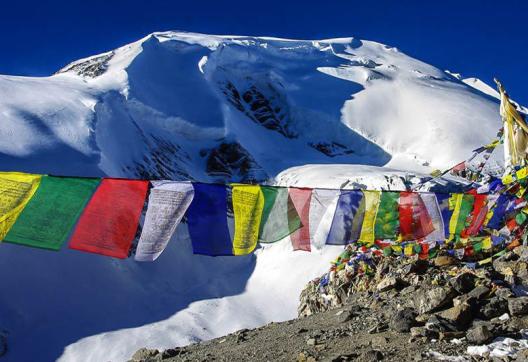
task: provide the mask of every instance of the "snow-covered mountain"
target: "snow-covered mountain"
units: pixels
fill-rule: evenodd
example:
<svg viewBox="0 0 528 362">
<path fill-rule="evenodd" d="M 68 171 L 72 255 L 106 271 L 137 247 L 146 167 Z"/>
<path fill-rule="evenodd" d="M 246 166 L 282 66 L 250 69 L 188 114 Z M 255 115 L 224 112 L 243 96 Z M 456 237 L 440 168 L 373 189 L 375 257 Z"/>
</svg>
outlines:
<svg viewBox="0 0 528 362">
<path fill-rule="evenodd" d="M 334 187 L 353 181 L 372 187 L 386 187 L 383 174 L 399 176 L 398 170 L 427 173 L 434 168 L 446 168 L 469 156 L 472 149 L 490 142 L 500 125 L 496 93 L 482 82 L 440 70 L 382 44 L 351 38 L 311 41 L 235 36 L 216 36 L 177 32 L 156 33 L 118 49 L 74 62 L 47 78 L 0 76 L 0 169 L 67 175 L 186 179 L 205 181 L 273 181 L 283 184 Z M 139 347 L 167 348 L 221 335 L 237 329 L 295 317 L 298 293 L 309 279 L 321 274 L 341 248 L 329 246 L 311 253 L 292 251 L 287 239 L 258 250 L 253 256 L 212 258 L 192 255 L 188 234 L 183 225 L 158 261 L 146 264 L 88 255 L 66 249 L 58 253 L 6 245 L 0 245 L 0 272 L 3 292 L 0 301 L 0 330 L 6 330 L 9 349 L 5 361 L 63 360 L 68 361 L 123 361 Z"/>
<path fill-rule="evenodd" d="M 261 181 L 273 177 L 287 168 L 307 164 L 364 164 L 427 171 L 431 168 L 444 168 L 468 155 L 468 151 L 489 141 L 499 127 L 498 101 L 454 76 L 403 54 L 398 49 L 373 42 L 351 38 L 310 41 L 165 32 L 152 34 L 136 42 L 107 53 L 76 61 L 50 77 L 42 78 L 0 76 L 0 107 L 2 122 L 0 133 L 0 163 L 3 168 L 45 173 L 179 179 L 212 180 Z"/>
</svg>

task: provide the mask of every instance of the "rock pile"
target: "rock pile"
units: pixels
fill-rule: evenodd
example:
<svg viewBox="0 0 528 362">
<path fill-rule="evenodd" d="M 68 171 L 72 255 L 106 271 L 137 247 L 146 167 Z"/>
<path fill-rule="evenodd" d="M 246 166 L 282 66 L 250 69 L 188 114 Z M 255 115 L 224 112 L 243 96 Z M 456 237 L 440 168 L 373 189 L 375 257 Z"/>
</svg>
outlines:
<svg viewBox="0 0 528 362">
<path fill-rule="evenodd" d="M 322 277 L 310 282 L 301 294 L 301 302 L 298 310 L 300 318 L 338 307 L 363 308 L 379 322 L 377 329 L 389 328 L 396 332 L 410 332 L 411 340 L 465 339 L 472 344 L 482 344 L 490 342 L 496 336 L 519 337 L 522 329 L 528 328 L 528 247 L 520 246 L 476 269 L 447 255 L 440 255 L 431 260 L 421 260 L 417 258 L 398 258 L 369 255 L 368 261 L 364 258 L 353 263 L 335 263 L 345 267 L 336 268 Z M 349 249 L 340 256 L 341 260 L 352 260 L 353 250 Z"/>
<path fill-rule="evenodd" d="M 216 339 L 161 351 L 148 349 L 140 349 L 131 358 L 132 362 L 177 361 L 228 361 L 237 360 L 260 361 L 283 360 L 303 362 L 314 361 L 441 361 L 451 360 L 461 362 L 486 361 L 528 361 L 528 248 L 521 246 L 504 253 L 478 268 L 447 255 L 438 254 L 433 260 L 422 260 L 417 257 L 401 258 L 364 253 L 348 248 L 333 265 L 331 272 L 309 283 L 302 293 L 298 319 L 280 323 L 273 323 L 256 329 L 239 331 Z"/>
</svg>

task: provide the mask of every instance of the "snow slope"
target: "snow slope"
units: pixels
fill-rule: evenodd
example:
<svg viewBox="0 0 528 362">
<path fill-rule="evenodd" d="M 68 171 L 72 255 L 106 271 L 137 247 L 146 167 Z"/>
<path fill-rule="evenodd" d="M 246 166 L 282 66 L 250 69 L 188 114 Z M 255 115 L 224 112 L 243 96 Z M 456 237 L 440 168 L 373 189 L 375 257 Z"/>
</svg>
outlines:
<svg viewBox="0 0 528 362">
<path fill-rule="evenodd" d="M 266 181 L 294 185 L 330 187 L 359 184 L 372 188 L 401 187 L 402 169 L 421 175 L 435 168 L 446 168 L 470 155 L 471 150 L 488 142 L 500 127 L 497 98 L 479 81 L 467 81 L 405 55 L 397 49 L 373 42 L 350 38 L 311 41 L 235 36 L 218 36 L 178 32 L 155 33 L 118 49 L 74 62 L 52 76 L 43 78 L 0 76 L 0 169 L 67 175 L 190 179 L 204 181 Z M 0 328 L 8 332 L 9 352 L 5 361 L 55 360 L 74 361 L 126 360 L 139 346 L 166 348 L 222 335 L 237 329 L 292 318 L 296 316 L 297 296 L 307 281 L 327 269 L 328 261 L 340 251 L 339 247 L 326 247 L 311 253 L 292 251 L 287 239 L 244 257 L 214 258 L 193 256 L 185 227 L 181 227 L 159 260 L 151 264 L 115 260 L 66 250 L 56 253 L 2 244 L 0 251 L 0 271 L 4 292 L 0 298 Z"/>
</svg>

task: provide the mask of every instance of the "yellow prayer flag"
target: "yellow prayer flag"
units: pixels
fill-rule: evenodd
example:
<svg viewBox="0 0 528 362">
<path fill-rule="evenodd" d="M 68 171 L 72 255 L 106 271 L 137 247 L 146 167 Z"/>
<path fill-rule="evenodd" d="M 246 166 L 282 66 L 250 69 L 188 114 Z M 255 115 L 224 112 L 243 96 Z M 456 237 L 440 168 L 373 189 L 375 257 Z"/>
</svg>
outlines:
<svg viewBox="0 0 528 362">
<path fill-rule="evenodd" d="M 489 237 L 484 238 L 482 242 L 482 249 L 485 250 L 490 250 L 492 247 L 492 242 L 491 237 L 487 236 Z"/>
<path fill-rule="evenodd" d="M 492 257 L 491 257 L 484 259 L 478 262 L 478 265 L 482 265 L 490 263 L 493 261 Z"/>
<path fill-rule="evenodd" d="M 516 176 L 518 180 L 520 180 L 526 178 L 528 175 L 528 168 L 526 167 L 524 167 L 522 168 L 516 172 Z"/>
<path fill-rule="evenodd" d="M 504 125 L 504 140 L 505 162 L 507 168 L 514 166 L 525 165 L 528 157 L 526 151 L 528 140 L 528 126 L 514 104 L 511 102 L 502 85 L 499 81 L 495 79 L 501 96 L 500 112 Z"/>
<path fill-rule="evenodd" d="M 402 253 L 402 246 L 400 245 L 392 245 L 391 247 L 394 253 L 399 255 L 400 254 Z"/>
<path fill-rule="evenodd" d="M 514 180 L 513 181 L 513 176 L 510 174 L 506 174 L 508 175 L 504 175 L 502 179 L 502 183 L 505 185 L 507 185 L 513 182 Z"/>
<path fill-rule="evenodd" d="M 234 184 L 232 187 L 232 201 L 233 207 L 235 228 L 233 242 L 233 255 L 246 255 L 252 252 L 255 248 L 257 244 L 259 234 L 260 222 L 264 206 L 264 197 L 259 185 L 246 185 Z"/>
<path fill-rule="evenodd" d="M 462 204 L 463 198 L 463 194 L 458 193 L 460 194 L 452 194 L 451 198 L 449 200 L 449 208 L 453 210 L 453 212 L 449 222 L 449 227 L 450 239 L 452 239 L 456 233 L 456 230 Z"/>
<path fill-rule="evenodd" d="M 365 204 L 365 210 L 363 222 L 359 239 L 359 241 L 363 243 L 368 247 L 374 245 L 375 239 L 375 225 L 376 217 L 378 210 L 380 202 L 381 195 L 381 191 L 368 191 L 364 190 Z"/>
<path fill-rule="evenodd" d="M 413 245 L 414 244 L 408 243 L 405 246 L 404 250 L 404 254 L 407 256 L 412 256 L 414 252 Z"/>
<path fill-rule="evenodd" d="M 4 239 L 10 229 L 14 224 L 16 220 L 34 194 L 40 184 L 41 176 L 39 175 L 14 172 L 0 172 L 0 240 Z"/>
</svg>

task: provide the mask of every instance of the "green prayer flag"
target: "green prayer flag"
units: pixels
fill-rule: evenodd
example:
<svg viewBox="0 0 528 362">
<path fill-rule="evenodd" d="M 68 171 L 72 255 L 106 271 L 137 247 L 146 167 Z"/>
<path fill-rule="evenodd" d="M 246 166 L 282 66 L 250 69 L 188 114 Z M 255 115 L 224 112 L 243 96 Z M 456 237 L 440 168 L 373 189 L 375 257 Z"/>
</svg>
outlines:
<svg viewBox="0 0 528 362">
<path fill-rule="evenodd" d="M 59 250 L 68 237 L 83 209 L 100 181 L 99 179 L 74 178 L 68 178 L 49 176 L 43 176 L 39 187 L 7 235 L 4 241 L 12 243 L 53 250 Z"/>
<path fill-rule="evenodd" d="M 515 217 L 516 222 L 518 225 L 522 225 L 526 220 L 527 217 L 525 213 L 524 215 L 524 212 L 519 212 Z"/>
<path fill-rule="evenodd" d="M 292 202 L 289 197 L 288 189 L 268 186 L 261 186 L 261 191 L 264 196 L 264 206 L 261 219 L 259 237 L 259 242 L 264 243 L 270 243 L 278 241 L 288 236 L 301 227 L 301 220 Z"/>
<path fill-rule="evenodd" d="M 469 226 L 470 220 L 469 218 L 473 209 L 473 206 L 475 199 L 474 195 L 468 194 L 464 194 L 462 198 L 462 202 L 461 204 L 459 216 L 456 226 L 456 230 L 455 234 L 459 236 L 465 228 Z"/>
<path fill-rule="evenodd" d="M 400 192 L 382 192 L 381 195 L 378 211 L 376 218 L 375 231 L 375 235 L 376 239 L 390 239 L 394 240 L 398 238 L 399 230 L 399 200 Z"/>
</svg>

